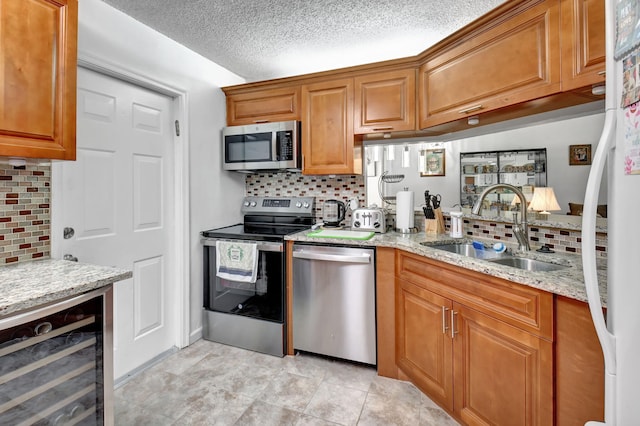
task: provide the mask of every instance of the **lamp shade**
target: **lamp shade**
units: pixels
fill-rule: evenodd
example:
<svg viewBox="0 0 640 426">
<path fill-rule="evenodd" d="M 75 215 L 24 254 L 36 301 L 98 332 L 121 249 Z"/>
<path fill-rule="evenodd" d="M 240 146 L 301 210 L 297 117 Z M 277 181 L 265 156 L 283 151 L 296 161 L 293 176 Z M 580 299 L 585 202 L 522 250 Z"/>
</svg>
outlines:
<svg viewBox="0 0 640 426">
<path fill-rule="evenodd" d="M 538 211 L 542 214 L 550 214 L 548 210 L 561 210 L 556 198 L 553 188 L 549 187 L 536 187 L 534 190 L 533 197 L 529 206 L 530 209 Z"/>
</svg>

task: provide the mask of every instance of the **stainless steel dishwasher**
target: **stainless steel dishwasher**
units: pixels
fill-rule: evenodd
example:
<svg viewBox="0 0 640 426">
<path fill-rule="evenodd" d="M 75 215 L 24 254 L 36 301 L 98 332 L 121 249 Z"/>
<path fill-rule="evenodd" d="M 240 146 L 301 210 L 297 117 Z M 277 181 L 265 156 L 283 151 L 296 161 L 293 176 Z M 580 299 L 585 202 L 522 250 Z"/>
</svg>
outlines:
<svg viewBox="0 0 640 426">
<path fill-rule="evenodd" d="M 293 345 L 295 349 L 376 365 L 375 282 L 375 250 L 370 248 L 335 247 L 310 245 L 295 243 L 293 250 Z"/>
</svg>

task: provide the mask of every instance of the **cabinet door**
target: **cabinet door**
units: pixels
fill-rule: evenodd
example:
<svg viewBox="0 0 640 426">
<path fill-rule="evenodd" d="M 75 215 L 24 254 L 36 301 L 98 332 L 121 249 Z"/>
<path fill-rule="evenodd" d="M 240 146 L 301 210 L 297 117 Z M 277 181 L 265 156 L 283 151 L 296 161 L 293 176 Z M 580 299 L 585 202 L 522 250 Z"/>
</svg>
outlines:
<svg viewBox="0 0 640 426">
<path fill-rule="evenodd" d="M 454 341 L 454 412 L 468 425 L 553 425 L 553 382 L 552 343 L 461 305 L 454 303 L 454 318 L 452 325 L 456 334 Z"/>
<path fill-rule="evenodd" d="M 591 316 L 588 305 L 583 302 L 563 297 L 557 296 L 555 309 L 556 319 L 555 360 L 555 396 L 556 408 L 555 421 L 557 426 L 582 426 L 589 420 L 598 421 L 604 421 L 604 358 Z"/>
<path fill-rule="evenodd" d="M 605 4 L 603 0 L 562 0 L 561 4 L 562 24 L 562 86 L 563 90 L 571 90 L 591 85 L 604 83 L 605 55 Z"/>
<path fill-rule="evenodd" d="M 353 125 L 353 79 L 349 78 L 307 85 L 302 86 L 302 137 L 303 173 L 312 175 L 333 174 L 350 174 L 362 172 L 361 159 L 361 146 L 356 147 L 354 142 Z"/>
<path fill-rule="evenodd" d="M 420 128 L 425 128 L 528 101 L 559 92 L 560 84 L 559 5 L 557 1 L 550 0 L 538 4 L 523 12 L 452 48 L 434 56 L 421 67 L 419 87 L 420 105 Z"/>
<path fill-rule="evenodd" d="M 416 70 L 412 69 L 393 71 L 363 76 L 355 78 L 355 133 L 360 134 L 397 131 L 415 130 L 415 78 Z"/>
<path fill-rule="evenodd" d="M 450 411 L 453 409 L 452 355 L 452 340 L 449 333 L 450 329 L 450 323 L 451 301 L 436 294 L 399 279 L 396 285 L 396 357 L 397 365 L 411 380 L 415 384 L 433 400 Z"/>
<path fill-rule="evenodd" d="M 299 120 L 300 116 L 299 106 L 300 102 L 300 86 L 274 89 L 267 89 L 246 93 L 232 94 L 227 96 L 226 100 L 227 106 L 227 125 L 241 125 L 259 123 L 280 121 Z"/>
<path fill-rule="evenodd" d="M 43 0 L 3 0 L 0 5 L 0 155 L 10 156 L 61 159 L 75 159 L 76 70 L 77 50 L 77 0 L 59 0 L 54 2 Z"/>
</svg>

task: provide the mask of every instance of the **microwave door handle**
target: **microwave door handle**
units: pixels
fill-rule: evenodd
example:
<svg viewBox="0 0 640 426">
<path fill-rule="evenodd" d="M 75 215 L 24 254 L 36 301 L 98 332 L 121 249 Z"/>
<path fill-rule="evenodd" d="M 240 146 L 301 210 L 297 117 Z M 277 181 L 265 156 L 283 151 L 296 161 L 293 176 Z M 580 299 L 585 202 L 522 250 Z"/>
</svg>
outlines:
<svg viewBox="0 0 640 426">
<path fill-rule="evenodd" d="M 272 150 L 271 157 L 271 161 L 276 161 L 278 158 L 278 152 L 280 148 L 279 143 L 278 137 L 279 132 L 274 130 L 271 134 L 272 138 L 272 142 L 271 144 Z"/>
</svg>

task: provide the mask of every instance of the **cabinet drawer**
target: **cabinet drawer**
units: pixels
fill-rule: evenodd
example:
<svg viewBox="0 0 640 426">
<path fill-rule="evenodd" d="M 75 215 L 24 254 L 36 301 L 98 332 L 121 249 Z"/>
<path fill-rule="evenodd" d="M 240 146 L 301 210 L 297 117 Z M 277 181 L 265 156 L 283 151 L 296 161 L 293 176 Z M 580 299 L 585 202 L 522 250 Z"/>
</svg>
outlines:
<svg viewBox="0 0 640 426">
<path fill-rule="evenodd" d="M 546 339 L 551 340 L 553 331 L 553 295 L 546 292 L 445 263 L 397 250 L 396 255 L 396 276 L 467 306 Z"/>
</svg>

